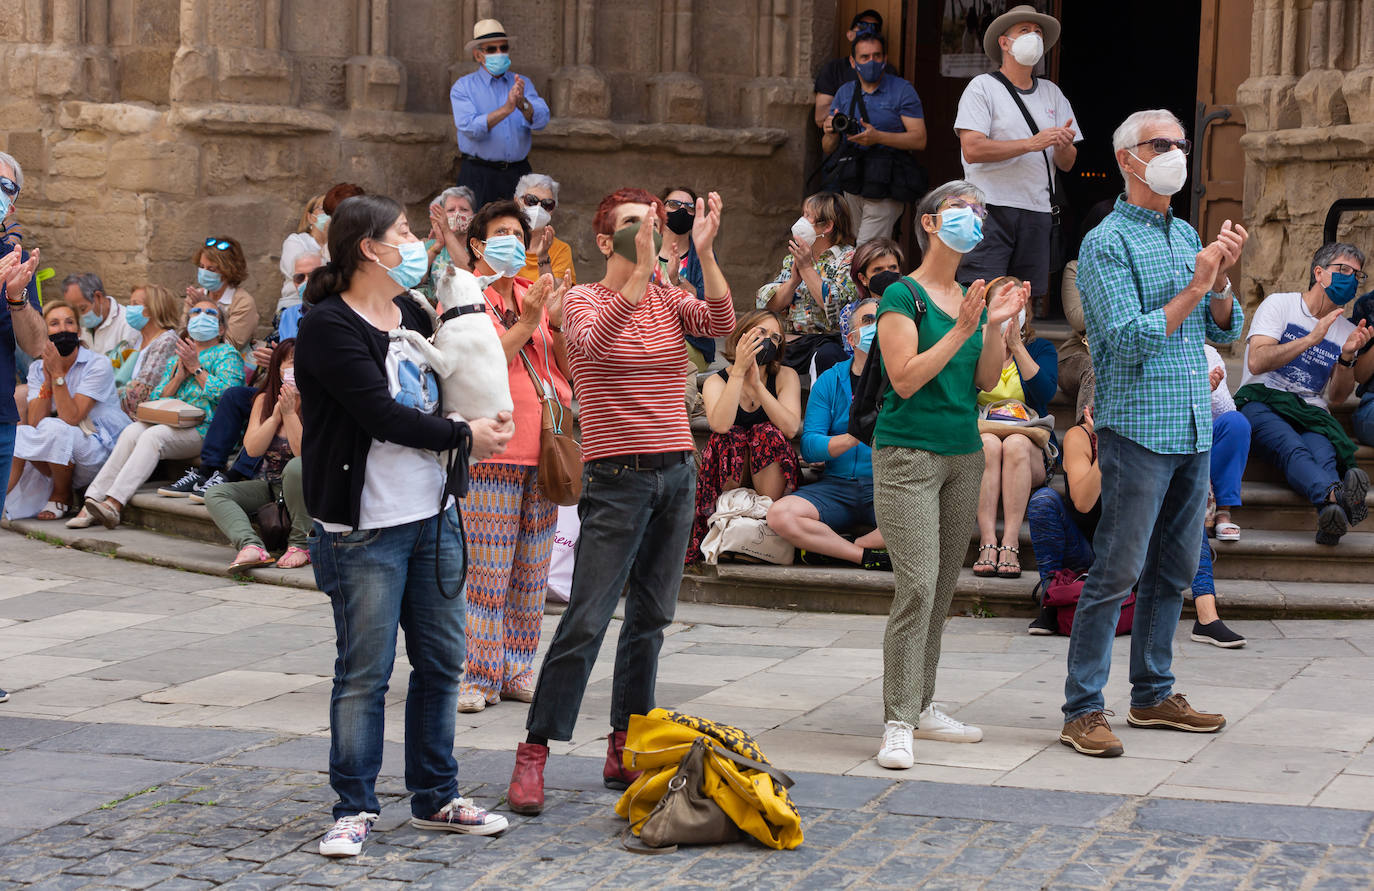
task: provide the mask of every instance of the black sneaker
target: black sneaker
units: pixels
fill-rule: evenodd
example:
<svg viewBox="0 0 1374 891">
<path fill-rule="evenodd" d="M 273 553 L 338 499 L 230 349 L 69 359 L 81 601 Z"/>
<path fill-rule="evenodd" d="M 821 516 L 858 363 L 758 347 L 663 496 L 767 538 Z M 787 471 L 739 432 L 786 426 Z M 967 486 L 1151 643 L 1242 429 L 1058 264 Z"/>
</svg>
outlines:
<svg viewBox="0 0 1374 891">
<path fill-rule="evenodd" d="M 1218 647 L 1230 649 L 1244 647 L 1247 642 L 1245 638 L 1228 628 L 1221 620 L 1217 619 L 1205 625 L 1195 621 L 1190 638 L 1196 642 L 1208 643 Z"/>
<path fill-rule="evenodd" d="M 1339 544 L 1340 539 L 1348 530 L 1348 520 L 1345 507 L 1341 504 L 1332 502 L 1324 505 L 1318 512 L 1317 529 L 1315 540 L 1317 544 L 1332 546 Z"/>
<path fill-rule="evenodd" d="M 814 566 L 835 566 L 843 564 L 845 562 L 833 557 L 816 552 L 798 548 L 796 555 L 795 562 L 803 565 Z"/>
<path fill-rule="evenodd" d="M 217 470 L 215 470 L 205 479 L 194 487 L 190 493 L 188 499 L 191 503 L 198 504 L 204 504 L 204 495 L 207 490 L 217 485 L 224 483 L 228 481 L 224 474 Z"/>
<path fill-rule="evenodd" d="M 1039 636 L 1048 636 L 1058 634 L 1059 630 L 1056 615 L 1056 609 L 1052 607 L 1042 606 L 1036 617 L 1028 626 L 1028 634 Z"/>
<path fill-rule="evenodd" d="M 892 572 L 892 565 L 889 553 L 886 549 L 872 549 L 864 548 L 861 560 L 861 565 L 864 570 Z"/>
<path fill-rule="evenodd" d="M 185 474 L 177 481 L 169 486 L 157 489 L 157 495 L 168 497 L 188 497 L 198 485 L 203 484 L 206 478 L 202 474 L 200 469 L 194 467 L 187 470 Z"/>
<path fill-rule="evenodd" d="M 10 697 L 9 693 L 1 688 L 0 690 L 0 703 L 6 702 Z"/>
<path fill-rule="evenodd" d="M 1355 467 L 1348 470 L 1344 476 L 1342 487 L 1342 502 L 1351 526 L 1357 525 L 1368 517 L 1368 509 L 1366 503 L 1366 498 L 1369 491 L 1370 481 L 1366 472 L 1360 468 Z"/>
</svg>

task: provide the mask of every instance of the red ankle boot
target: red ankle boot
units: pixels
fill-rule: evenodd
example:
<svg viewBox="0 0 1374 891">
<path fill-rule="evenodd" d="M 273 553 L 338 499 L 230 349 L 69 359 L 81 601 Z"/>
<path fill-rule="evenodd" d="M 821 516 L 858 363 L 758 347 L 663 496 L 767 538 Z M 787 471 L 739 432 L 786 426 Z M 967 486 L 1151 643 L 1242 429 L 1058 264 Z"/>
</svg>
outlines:
<svg viewBox="0 0 1374 891">
<path fill-rule="evenodd" d="M 607 788 L 617 790 L 624 790 L 640 776 L 641 772 L 629 770 L 624 767 L 623 754 L 626 736 L 626 730 L 613 730 L 608 737 L 608 747 L 606 759 L 603 771 L 603 782 Z"/>
<path fill-rule="evenodd" d="M 549 753 L 548 746 L 522 742 L 517 745 L 516 759 L 507 798 L 510 809 L 516 813 L 533 816 L 541 813 L 545 804 L 544 787 L 544 769 Z"/>
</svg>

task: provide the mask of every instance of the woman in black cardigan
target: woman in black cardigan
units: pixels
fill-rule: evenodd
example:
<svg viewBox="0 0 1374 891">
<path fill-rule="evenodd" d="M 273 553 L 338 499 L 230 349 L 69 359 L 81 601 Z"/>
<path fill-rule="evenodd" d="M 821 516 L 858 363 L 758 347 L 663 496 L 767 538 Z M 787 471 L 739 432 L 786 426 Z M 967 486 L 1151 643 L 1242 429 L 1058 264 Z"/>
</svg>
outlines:
<svg viewBox="0 0 1374 891">
<path fill-rule="evenodd" d="M 347 199 L 337 207 L 328 233 L 331 262 L 312 273 L 304 298 L 310 308 L 300 324 L 295 377 L 302 396 L 304 495 L 315 524 L 309 542 L 317 584 L 330 597 L 338 636 L 331 704 L 330 779 L 339 799 L 333 809 L 335 824 L 320 842 L 320 853 L 330 856 L 358 855 L 380 808 L 374 789 L 382 758 L 384 698 L 393 666 L 398 625 L 405 632 L 411 672 L 406 703 L 405 759 L 414 826 L 483 835 L 500 832 L 508 822 L 458 795 L 453 747 L 456 703 L 465 657 L 464 601 L 460 592 L 465 571 L 460 521 L 434 451 L 457 449 L 481 458 L 500 453 L 514 431 L 509 412 L 495 419 L 456 420 L 441 416 L 438 381 L 420 356 L 387 333 L 401 327 L 431 336 L 432 319 L 405 293 L 425 273 L 425 246 L 410 232 L 402 207 L 389 198 L 369 195 Z M 466 461 L 455 472 L 465 477 Z"/>
</svg>

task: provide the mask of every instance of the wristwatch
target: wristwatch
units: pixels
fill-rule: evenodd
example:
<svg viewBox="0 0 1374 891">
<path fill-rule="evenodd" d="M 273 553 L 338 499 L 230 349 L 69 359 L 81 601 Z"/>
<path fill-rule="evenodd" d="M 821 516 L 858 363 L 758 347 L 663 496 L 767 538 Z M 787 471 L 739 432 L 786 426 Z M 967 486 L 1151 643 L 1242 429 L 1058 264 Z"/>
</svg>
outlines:
<svg viewBox="0 0 1374 891">
<path fill-rule="evenodd" d="M 54 379 L 53 384 L 56 386 L 66 386 L 66 379 L 64 375 L 59 375 Z"/>
<path fill-rule="evenodd" d="M 1234 296 L 1232 285 L 1228 277 L 1225 285 L 1221 292 L 1214 292 L 1211 300 L 1218 301 L 1225 300 L 1230 303 Z"/>
</svg>

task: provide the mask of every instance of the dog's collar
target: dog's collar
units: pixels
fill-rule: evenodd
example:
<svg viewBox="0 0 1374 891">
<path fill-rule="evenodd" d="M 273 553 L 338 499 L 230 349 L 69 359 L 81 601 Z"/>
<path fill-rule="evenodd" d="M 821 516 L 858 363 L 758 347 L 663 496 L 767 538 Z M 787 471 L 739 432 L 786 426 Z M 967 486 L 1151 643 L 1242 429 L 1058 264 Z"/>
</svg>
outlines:
<svg viewBox="0 0 1374 891">
<path fill-rule="evenodd" d="M 456 306 L 446 311 L 439 317 L 440 322 L 446 322 L 465 314 L 474 313 L 484 313 L 487 306 L 483 303 Z"/>
</svg>

